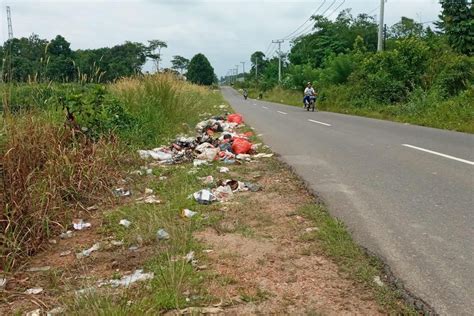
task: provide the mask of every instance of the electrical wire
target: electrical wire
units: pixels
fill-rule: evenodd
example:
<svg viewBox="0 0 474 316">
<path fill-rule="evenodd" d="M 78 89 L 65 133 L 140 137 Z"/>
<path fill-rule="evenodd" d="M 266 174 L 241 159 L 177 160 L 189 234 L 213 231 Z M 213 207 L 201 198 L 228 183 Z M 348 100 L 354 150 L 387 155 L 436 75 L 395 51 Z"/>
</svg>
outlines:
<svg viewBox="0 0 474 316">
<path fill-rule="evenodd" d="M 289 38 L 295 33 L 301 29 L 308 21 L 311 21 L 312 17 L 317 13 L 326 2 L 328 0 L 324 0 L 321 4 L 310 16 L 307 20 L 296 29 L 292 32 L 286 36 L 281 39 L 285 40 Z"/>
<path fill-rule="evenodd" d="M 311 29 L 315 26 L 314 25 L 310 25 L 298 33 L 293 36 L 293 37 L 289 39 L 292 40 L 296 38 L 301 36 L 302 34 L 307 32 L 309 30 L 313 30 Z M 327 7 L 325 11 L 321 14 L 319 15 L 324 16 L 329 9 L 334 6 L 334 5 L 337 1 L 338 0 L 334 0 L 330 5 L 331 6 Z"/>
</svg>

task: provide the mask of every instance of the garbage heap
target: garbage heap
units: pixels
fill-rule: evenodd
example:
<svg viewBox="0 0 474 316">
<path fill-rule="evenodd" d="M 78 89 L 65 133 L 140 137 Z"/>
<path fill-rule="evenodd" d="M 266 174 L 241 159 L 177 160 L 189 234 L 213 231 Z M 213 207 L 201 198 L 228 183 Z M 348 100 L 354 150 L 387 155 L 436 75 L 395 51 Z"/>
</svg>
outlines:
<svg viewBox="0 0 474 316">
<path fill-rule="evenodd" d="M 139 150 L 138 152 L 141 158 L 146 159 L 154 159 L 160 164 L 175 164 L 192 161 L 195 167 L 208 164 L 210 162 L 219 160 L 225 163 L 232 164 L 239 160 L 249 160 L 253 155 L 256 158 L 267 157 L 271 154 L 257 154 L 257 149 L 260 144 L 253 144 L 249 141 L 249 137 L 253 135 L 252 132 L 243 133 L 238 133 L 237 129 L 243 126 L 243 117 L 239 114 L 231 114 L 227 116 L 216 116 L 200 122 L 196 126 L 196 137 L 178 136 L 174 142 L 168 146 L 164 146 L 150 150 Z"/>
</svg>

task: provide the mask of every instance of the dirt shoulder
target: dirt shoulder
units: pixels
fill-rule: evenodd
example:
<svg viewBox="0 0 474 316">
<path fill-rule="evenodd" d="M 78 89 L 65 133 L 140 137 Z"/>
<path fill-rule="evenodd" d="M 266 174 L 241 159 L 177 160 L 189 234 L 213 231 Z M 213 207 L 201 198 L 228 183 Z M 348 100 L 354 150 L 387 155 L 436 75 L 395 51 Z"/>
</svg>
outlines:
<svg viewBox="0 0 474 316">
<path fill-rule="evenodd" d="M 107 314 L 121 315 L 166 313 L 171 314 L 201 313 L 236 314 L 366 314 L 410 313 L 397 294 L 385 284 L 383 275 L 376 279 L 381 270 L 380 263 L 367 256 L 353 243 L 341 224 L 328 216 L 323 207 L 306 189 L 300 179 L 275 157 L 239 161 L 234 164 L 214 163 L 196 168 L 190 163 L 168 166 L 149 164 L 142 167 L 142 175 L 126 175 L 122 184 L 132 191 L 131 197 L 117 197 L 116 206 L 100 206 L 95 210 L 81 214 L 84 219 L 92 224 L 91 228 L 75 232 L 71 238 L 52 238 L 51 243 L 42 253 L 30 259 L 19 272 L 7 275 L 7 283 L 0 295 L 0 314 L 5 315 L 35 311 L 40 315 L 52 310 L 61 313 L 78 315 Z M 254 185 L 250 191 L 233 193 L 233 198 L 226 202 L 216 202 L 209 205 L 198 204 L 190 195 L 200 189 L 217 186 L 216 182 L 233 179 Z M 114 286 L 114 281 L 119 281 L 134 274 L 140 269 L 149 277 L 121 286 Z M 144 204 L 136 199 L 151 193 L 150 188 L 161 203 Z M 77 254 L 91 247 L 100 242 L 100 248 L 86 257 L 78 258 Z M 158 229 L 166 231 L 170 237 L 156 240 Z M 183 215 L 183 209 L 190 209 L 197 214 L 189 218 Z M 42 288 L 39 294 L 25 294 L 30 288 Z M 124 218 L 132 224 L 128 227 L 119 224 Z M 213 176 L 213 182 L 204 184 L 203 178 Z M 44 271 L 31 272 L 27 269 L 42 267 Z M 221 167 L 229 167 L 229 172 L 221 173 Z"/>
</svg>

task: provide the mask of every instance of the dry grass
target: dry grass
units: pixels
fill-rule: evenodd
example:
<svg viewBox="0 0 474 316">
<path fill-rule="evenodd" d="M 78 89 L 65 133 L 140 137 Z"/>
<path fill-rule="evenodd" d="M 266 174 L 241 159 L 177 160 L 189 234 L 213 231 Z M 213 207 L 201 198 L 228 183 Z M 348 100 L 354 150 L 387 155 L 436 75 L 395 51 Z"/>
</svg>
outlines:
<svg viewBox="0 0 474 316">
<path fill-rule="evenodd" d="M 94 143 L 67 127 L 53 123 L 43 114 L 27 114 L 20 117 L 8 117 L 5 122 L 6 130 L 1 156 L 5 191 L 0 206 L 0 263 L 3 270 L 8 271 L 18 265 L 19 259 L 37 252 L 44 240 L 61 230 L 70 222 L 76 210 L 96 202 L 107 191 L 118 176 L 116 160 L 117 147 L 114 141 L 104 140 Z"/>
</svg>

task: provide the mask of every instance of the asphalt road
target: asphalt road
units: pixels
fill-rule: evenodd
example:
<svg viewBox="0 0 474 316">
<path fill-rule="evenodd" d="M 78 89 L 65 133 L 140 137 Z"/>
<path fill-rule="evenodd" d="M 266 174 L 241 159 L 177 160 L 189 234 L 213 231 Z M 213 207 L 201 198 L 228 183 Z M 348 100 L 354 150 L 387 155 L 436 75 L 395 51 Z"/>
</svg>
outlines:
<svg viewBox="0 0 474 316">
<path fill-rule="evenodd" d="M 246 100 L 234 90 L 224 87 L 221 92 L 236 111 L 244 115 L 244 120 L 262 134 L 263 140 L 293 168 L 327 204 L 332 215 L 338 217 L 347 225 L 353 236 L 358 242 L 377 254 L 389 264 L 396 276 L 404 282 L 406 288 L 432 306 L 437 313 L 451 315 L 474 315 L 474 135 L 326 112 L 307 112 L 300 108 L 254 100 Z"/>
</svg>

